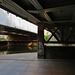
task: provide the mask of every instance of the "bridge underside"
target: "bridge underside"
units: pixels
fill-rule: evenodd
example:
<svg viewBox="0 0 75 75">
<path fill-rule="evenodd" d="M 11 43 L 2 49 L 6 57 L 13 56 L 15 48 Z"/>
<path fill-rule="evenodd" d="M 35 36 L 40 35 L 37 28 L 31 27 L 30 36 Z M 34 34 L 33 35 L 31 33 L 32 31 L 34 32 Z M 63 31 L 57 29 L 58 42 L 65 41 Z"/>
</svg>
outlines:
<svg viewBox="0 0 75 75">
<path fill-rule="evenodd" d="M 19 29 L 13 28 L 8 26 L 0 25 L 0 34 L 4 35 L 8 35 L 8 41 L 20 41 L 31 40 L 37 40 L 37 34 L 27 31 L 26 31 Z M 13 37 L 13 40 L 12 39 Z"/>
<path fill-rule="evenodd" d="M 62 1 L 58 0 L 17 0 L 19 1 L 15 0 L 0 0 L 0 6 L 5 9 L 25 19 L 37 25 L 38 27 L 38 57 L 40 58 L 44 58 L 45 56 L 45 50 L 44 43 L 48 44 L 49 43 L 51 42 L 49 40 L 54 36 L 56 38 L 58 45 L 60 42 L 63 46 L 63 44 L 66 45 L 62 49 L 66 49 L 65 47 L 72 47 L 69 49 L 74 49 L 75 45 L 74 48 L 72 44 L 75 44 L 75 32 L 74 34 L 75 30 L 75 2 L 72 0 L 60 0 Z M 49 39 L 48 41 L 44 41 L 44 29 L 45 29 L 51 32 L 52 34 Z M 61 47 L 60 49 L 59 47 L 55 49 L 59 50 L 57 49 L 61 50 Z M 58 55 L 62 53 L 63 52 L 59 53 L 57 51 Z M 55 46 L 55 43 L 54 44 Z M 70 44 L 72 45 L 69 45 Z"/>
</svg>

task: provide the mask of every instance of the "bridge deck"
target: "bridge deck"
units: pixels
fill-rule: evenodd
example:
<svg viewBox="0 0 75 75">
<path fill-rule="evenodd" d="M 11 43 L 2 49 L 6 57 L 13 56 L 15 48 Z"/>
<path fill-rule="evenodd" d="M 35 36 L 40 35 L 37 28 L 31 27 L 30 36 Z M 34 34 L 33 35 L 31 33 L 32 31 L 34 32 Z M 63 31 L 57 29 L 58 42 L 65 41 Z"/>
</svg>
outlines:
<svg viewBox="0 0 75 75">
<path fill-rule="evenodd" d="M 29 54 L 22 53 L 24 54 L 19 54 L 5 55 L 0 55 L 0 75 L 10 75 L 11 72 L 11 75 L 75 75 L 75 61 L 73 60 L 69 60 L 55 59 L 50 59 L 48 60 L 44 59 L 46 60 L 42 59 L 37 59 L 37 53 L 31 53 L 33 54 L 27 53 Z"/>
</svg>

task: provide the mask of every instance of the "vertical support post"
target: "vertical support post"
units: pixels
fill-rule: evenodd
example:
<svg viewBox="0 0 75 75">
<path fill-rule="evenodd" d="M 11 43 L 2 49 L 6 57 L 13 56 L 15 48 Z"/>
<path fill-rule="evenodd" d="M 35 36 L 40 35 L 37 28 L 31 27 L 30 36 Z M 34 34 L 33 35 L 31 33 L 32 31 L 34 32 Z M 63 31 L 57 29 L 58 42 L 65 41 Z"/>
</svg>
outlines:
<svg viewBox="0 0 75 75">
<path fill-rule="evenodd" d="M 62 26 L 61 31 L 61 41 L 64 42 L 64 28 Z"/>
<path fill-rule="evenodd" d="M 44 24 L 40 23 L 42 24 L 38 24 L 38 58 L 40 59 L 44 59 Z"/>
</svg>

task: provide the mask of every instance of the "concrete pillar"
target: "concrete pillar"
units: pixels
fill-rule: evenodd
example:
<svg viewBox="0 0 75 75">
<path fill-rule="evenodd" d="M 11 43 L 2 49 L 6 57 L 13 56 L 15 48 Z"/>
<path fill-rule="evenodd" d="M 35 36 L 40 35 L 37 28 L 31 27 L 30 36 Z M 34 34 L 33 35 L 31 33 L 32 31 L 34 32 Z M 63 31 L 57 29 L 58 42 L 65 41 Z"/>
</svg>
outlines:
<svg viewBox="0 0 75 75">
<path fill-rule="evenodd" d="M 42 24 L 38 24 L 38 58 L 40 59 L 44 59 L 44 24 L 40 23 Z"/>
</svg>

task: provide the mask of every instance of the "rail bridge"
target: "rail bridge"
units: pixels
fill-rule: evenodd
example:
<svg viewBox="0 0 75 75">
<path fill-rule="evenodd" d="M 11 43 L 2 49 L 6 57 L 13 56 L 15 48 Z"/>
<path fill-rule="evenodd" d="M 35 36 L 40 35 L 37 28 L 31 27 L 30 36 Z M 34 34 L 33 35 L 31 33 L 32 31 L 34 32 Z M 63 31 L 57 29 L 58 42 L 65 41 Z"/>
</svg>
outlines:
<svg viewBox="0 0 75 75">
<path fill-rule="evenodd" d="M 31 36 L 37 36 L 38 38 L 38 58 L 45 58 L 45 54 L 48 54 L 48 56 L 50 52 L 46 50 L 48 48 L 49 50 L 51 49 L 55 51 L 54 54 L 58 56 L 62 54 L 63 53 L 61 52 L 65 53 L 65 51 L 63 52 L 63 50 L 69 49 L 66 52 L 66 53 L 70 53 L 67 55 L 71 55 L 69 54 L 71 53 L 75 53 L 73 52 L 75 45 L 75 32 L 74 34 L 75 30 L 75 2 L 72 0 L 0 0 L 0 7 L 16 15 L 17 16 L 21 17 L 21 18 L 26 20 L 38 26 L 38 37 L 37 34 L 32 33 L 24 31 L 17 29 L 10 28 L 10 29 L 9 31 L 9 27 L 1 26 L 0 24 L 0 27 L 6 28 L 4 29 L 8 31 L 9 32 L 5 34 L 11 34 L 9 33 L 13 31 L 17 33 L 19 33 L 20 32 L 24 34 L 25 33 L 30 35 Z M 45 29 L 51 32 L 52 34 L 49 39 L 49 40 L 45 42 L 44 39 L 44 29 Z M 49 41 L 53 36 L 58 40 L 54 42 Z M 49 47 L 48 44 L 49 43 L 54 46 L 50 46 L 50 49 L 47 47 Z M 53 45 L 58 44 L 58 47 Z M 46 45 L 46 49 L 45 47 L 44 45 Z M 59 52 L 57 51 L 59 48 Z M 48 57 L 49 59 L 49 56 Z"/>
</svg>

